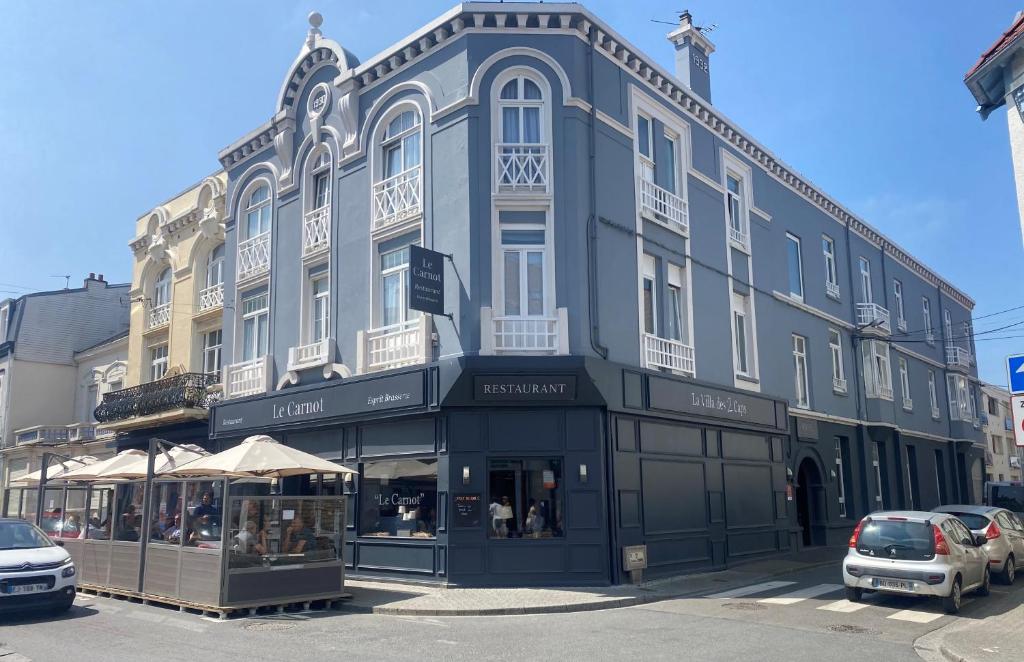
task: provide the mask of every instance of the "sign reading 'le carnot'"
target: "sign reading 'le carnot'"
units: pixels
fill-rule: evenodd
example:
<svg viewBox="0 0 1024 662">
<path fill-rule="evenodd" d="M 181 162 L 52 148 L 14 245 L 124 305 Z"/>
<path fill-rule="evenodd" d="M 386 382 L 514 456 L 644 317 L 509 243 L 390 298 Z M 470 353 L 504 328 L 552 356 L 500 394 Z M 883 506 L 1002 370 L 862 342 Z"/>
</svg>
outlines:
<svg viewBox="0 0 1024 662">
<path fill-rule="evenodd" d="M 416 245 L 410 245 L 410 275 L 408 308 L 431 314 L 444 315 L 444 264 L 445 256 L 441 253 L 420 247 Z"/>
<path fill-rule="evenodd" d="M 474 396 L 475 400 L 500 401 L 560 400 L 574 400 L 576 396 L 576 377 L 571 375 L 565 376 L 539 375 L 488 375 L 474 377 Z"/>
</svg>

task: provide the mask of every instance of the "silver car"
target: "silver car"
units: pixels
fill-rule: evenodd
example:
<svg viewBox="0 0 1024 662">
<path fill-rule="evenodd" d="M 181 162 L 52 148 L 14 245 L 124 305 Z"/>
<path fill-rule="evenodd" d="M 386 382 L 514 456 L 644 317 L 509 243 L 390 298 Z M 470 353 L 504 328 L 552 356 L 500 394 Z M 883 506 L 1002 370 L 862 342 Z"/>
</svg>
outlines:
<svg viewBox="0 0 1024 662">
<path fill-rule="evenodd" d="M 949 505 L 936 508 L 935 512 L 954 514 L 969 527 L 974 535 L 984 535 L 987 541 L 983 548 L 988 555 L 991 572 L 998 574 L 1005 583 L 1013 585 L 1017 568 L 1024 568 L 1024 524 L 1016 514 L 1006 509 L 988 506 L 960 505 Z"/>
<path fill-rule="evenodd" d="M 959 611 L 963 594 L 974 590 L 981 595 L 989 594 L 990 578 L 988 557 L 982 548 L 986 541 L 985 536 L 975 536 L 963 522 L 951 514 L 916 511 L 883 511 L 870 514 L 858 523 L 850 539 L 848 553 L 843 563 L 843 575 L 847 599 L 853 602 L 860 601 L 864 591 L 941 598 L 946 612 L 954 615 Z"/>
</svg>

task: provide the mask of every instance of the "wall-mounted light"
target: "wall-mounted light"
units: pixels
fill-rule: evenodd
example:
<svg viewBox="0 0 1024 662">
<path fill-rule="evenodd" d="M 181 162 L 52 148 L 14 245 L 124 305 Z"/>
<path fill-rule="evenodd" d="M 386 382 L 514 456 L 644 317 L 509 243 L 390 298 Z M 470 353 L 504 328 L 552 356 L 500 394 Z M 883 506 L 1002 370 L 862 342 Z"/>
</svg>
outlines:
<svg viewBox="0 0 1024 662">
<path fill-rule="evenodd" d="M 586 464 L 579 464 L 579 479 L 582 484 L 588 482 L 588 468 Z"/>
<path fill-rule="evenodd" d="M 464 485 L 469 485 L 471 477 L 470 470 L 470 466 L 463 466 L 462 471 L 462 479 Z"/>
<path fill-rule="evenodd" d="M 787 467 L 786 471 L 787 479 L 792 480 L 793 476 L 793 472 L 791 468 Z"/>
</svg>

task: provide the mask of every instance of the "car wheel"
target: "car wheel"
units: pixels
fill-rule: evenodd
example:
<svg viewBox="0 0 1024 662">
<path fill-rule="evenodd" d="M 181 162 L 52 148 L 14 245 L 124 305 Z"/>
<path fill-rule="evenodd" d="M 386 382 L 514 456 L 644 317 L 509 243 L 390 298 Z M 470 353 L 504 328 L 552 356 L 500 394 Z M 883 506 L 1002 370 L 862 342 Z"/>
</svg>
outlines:
<svg viewBox="0 0 1024 662">
<path fill-rule="evenodd" d="M 988 596 L 990 593 L 991 578 L 989 569 L 986 565 L 983 575 L 983 580 L 981 585 L 976 591 L 978 595 L 983 596 Z"/>
<path fill-rule="evenodd" d="M 861 601 L 863 594 L 863 590 L 860 588 L 846 586 L 848 587 L 845 587 L 846 599 L 851 602 L 857 602 Z"/>
<path fill-rule="evenodd" d="M 944 611 L 948 614 L 957 614 L 960 610 L 962 594 L 961 591 L 961 579 L 958 575 L 954 580 L 949 595 L 942 599 Z"/>
<path fill-rule="evenodd" d="M 1012 585 L 1015 580 L 1015 558 L 1011 555 L 1006 560 L 1002 574 L 1003 576 L 1003 581 L 1007 584 Z"/>
</svg>

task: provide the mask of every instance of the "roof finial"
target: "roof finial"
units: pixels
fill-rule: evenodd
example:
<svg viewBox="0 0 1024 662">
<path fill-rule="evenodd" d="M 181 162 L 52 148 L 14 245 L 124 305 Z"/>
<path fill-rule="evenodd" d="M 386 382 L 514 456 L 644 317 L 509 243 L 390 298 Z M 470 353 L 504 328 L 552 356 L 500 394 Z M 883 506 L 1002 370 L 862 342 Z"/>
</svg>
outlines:
<svg viewBox="0 0 1024 662">
<path fill-rule="evenodd" d="M 306 41 L 307 45 L 311 50 L 314 46 L 316 41 L 322 34 L 319 28 L 322 24 L 323 18 L 319 12 L 313 11 L 307 16 L 310 26 Z"/>
</svg>

